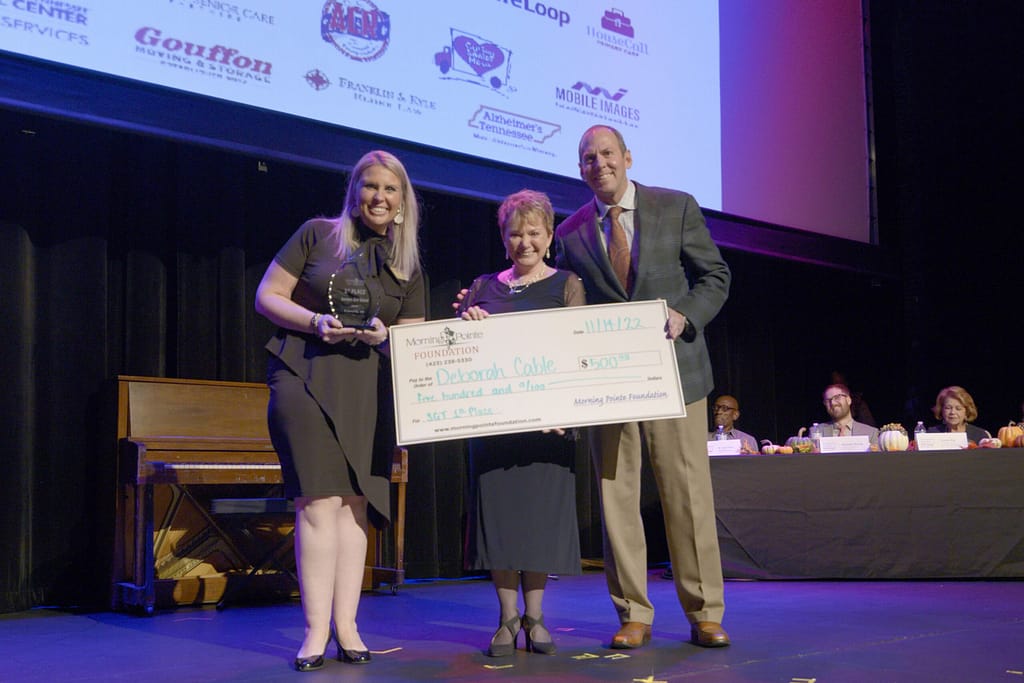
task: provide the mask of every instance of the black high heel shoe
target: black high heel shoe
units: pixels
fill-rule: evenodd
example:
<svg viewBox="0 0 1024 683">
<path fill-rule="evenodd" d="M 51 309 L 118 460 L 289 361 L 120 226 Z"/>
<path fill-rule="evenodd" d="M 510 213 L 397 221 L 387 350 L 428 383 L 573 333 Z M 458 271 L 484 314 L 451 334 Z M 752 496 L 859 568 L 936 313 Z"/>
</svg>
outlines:
<svg viewBox="0 0 1024 683">
<path fill-rule="evenodd" d="M 522 627 L 525 637 L 525 648 L 527 652 L 535 652 L 548 655 L 552 655 L 556 653 L 556 647 L 549 632 L 543 622 L 543 615 L 537 619 L 525 614 L 522 618 Z M 548 636 L 548 640 L 538 642 L 535 638 L 535 629 L 539 627 Z"/>
<path fill-rule="evenodd" d="M 515 616 L 500 624 L 498 629 L 492 638 L 486 654 L 491 657 L 500 657 L 511 656 L 514 652 L 517 646 L 518 635 L 521 627 L 521 618 L 518 612 Z M 501 633 L 503 629 L 508 631 L 511 635 L 511 643 L 496 643 L 495 641 Z"/>
<path fill-rule="evenodd" d="M 316 670 L 322 668 L 325 662 L 323 653 L 312 657 L 296 657 L 294 661 L 294 669 L 299 672 L 307 672 Z"/>
<path fill-rule="evenodd" d="M 309 657 L 296 657 L 293 664 L 294 669 L 299 672 L 307 672 L 316 670 L 322 668 L 325 662 L 324 656 L 326 651 L 326 647 L 330 642 L 330 636 L 325 644 L 323 653 Z"/>
<path fill-rule="evenodd" d="M 332 635 L 336 643 L 338 652 L 337 657 L 338 661 L 353 664 L 367 664 L 372 660 L 371 653 L 367 650 L 352 650 L 343 648 L 337 633 L 332 630 Z"/>
</svg>

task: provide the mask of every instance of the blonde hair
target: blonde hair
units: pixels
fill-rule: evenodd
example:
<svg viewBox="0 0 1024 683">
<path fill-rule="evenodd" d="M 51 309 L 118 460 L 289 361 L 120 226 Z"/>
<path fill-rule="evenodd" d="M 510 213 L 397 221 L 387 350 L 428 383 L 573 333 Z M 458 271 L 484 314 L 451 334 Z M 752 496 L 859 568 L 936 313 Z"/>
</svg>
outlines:
<svg viewBox="0 0 1024 683">
<path fill-rule="evenodd" d="M 389 247 L 389 262 L 392 270 L 400 277 L 407 280 L 420 269 L 418 238 L 419 209 L 417 199 L 409 177 L 403 165 L 394 155 L 382 150 L 375 150 L 365 154 L 355 165 L 349 179 L 342 212 L 334 221 L 332 233 L 338 242 L 337 256 L 344 261 L 360 247 L 357 220 L 353 217 L 358 215 L 363 173 L 372 166 L 380 166 L 395 174 L 400 179 L 402 195 L 400 213 L 402 220 L 390 224 L 386 233 Z"/>
<path fill-rule="evenodd" d="M 502 239 L 504 241 L 506 231 L 512 227 L 518 227 L 523 222 L 532 217 L 540 218 L 549 236 L 553 235 L 554 225 L 554 212 L 548 196 L 544 193 L 527 189 L 523 189 L 506 197 L 498 209 L 498 221 Z"/>
<path fill-rule="evenodd" d="M 965 418 L 967 422 L 972 422 L 978 418 L 978 411 L 975 402 L 969 393 L 964 388 L 954 385 L 943 388 L 939 393 L 936 399 L 936 402 L 932 409 L 933 414 L 939 421 L 943 421 L 942 414 L 944 405 L 947 399 L 954 398 L 964 405 L 965 409 Z"/>
</svg>

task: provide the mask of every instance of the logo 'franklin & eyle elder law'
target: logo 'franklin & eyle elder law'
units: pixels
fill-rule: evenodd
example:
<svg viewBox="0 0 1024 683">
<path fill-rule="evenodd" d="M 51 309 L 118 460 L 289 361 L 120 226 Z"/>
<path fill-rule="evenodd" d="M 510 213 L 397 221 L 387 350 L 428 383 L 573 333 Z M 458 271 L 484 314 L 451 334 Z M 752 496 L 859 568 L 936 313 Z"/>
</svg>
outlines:
<svg viewBox="0 0 1024 683">
<path fill-rule="evenodd" d="M 326 89 L 330 84 L 330 78 L 320 70 L 315 68 L 308 71 L 305 75 L 305 80 L 313 89 L 318 91 Z"/>
<path fill-rule="evenodd" d="M 350 58 L 357 61 L 372 61 L 380 57 L 387 49 L 391 33 L 390 15 L 382 11 L 370 0 L 328 0 L 323 7 L 321 17 L 321 36 L 324 41 L 334 45 L 337 49 Z"/>
</svg>

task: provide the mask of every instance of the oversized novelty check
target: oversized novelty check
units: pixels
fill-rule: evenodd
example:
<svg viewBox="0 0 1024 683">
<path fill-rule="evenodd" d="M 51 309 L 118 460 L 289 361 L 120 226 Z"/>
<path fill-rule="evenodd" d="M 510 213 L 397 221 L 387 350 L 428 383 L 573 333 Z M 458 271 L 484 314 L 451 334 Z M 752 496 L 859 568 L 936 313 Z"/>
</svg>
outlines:
<svg viewBox="0 0 1024 683">
<path fill-rule="evenodd" d="M 454 319 L 394 326 L 390 329 L 397 440 L 402 445 L 470 437 L 639 420 L 651 420 L 685 416 L 685 408 L 672 341 L 665 337 L 667 310 L 664 300 L 562 308 L 492 315 L 481 321 Z"/>
</svg>

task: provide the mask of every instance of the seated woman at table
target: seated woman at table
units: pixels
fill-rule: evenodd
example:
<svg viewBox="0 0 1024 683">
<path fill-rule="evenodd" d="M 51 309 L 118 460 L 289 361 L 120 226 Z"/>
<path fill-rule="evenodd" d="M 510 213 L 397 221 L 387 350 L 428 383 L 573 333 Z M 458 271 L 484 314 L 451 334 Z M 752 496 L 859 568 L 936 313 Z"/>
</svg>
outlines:
<svg viewBox="0 0 1024 683">
<path fill-rule="evenodd" d="M 939 393 L 932 411 L 936 418 L 940 420 L 941 424 L 928 428 L 927 432 L 966 432 L 968 441 L 977 444 L 983 439 L 992 437 L 990 433 L 986 430 L 971 424 L 978 417 L 978 412 L 975 402 L 969 393 L 961 387 L 953 385 L 942 389 Z"/>
<path fill-rule="evenodd" d="M 486 651 L 492 657 L 513 655 L 520 630 L 525 631 L 525 650 L 554 655 L 556 646 L 543 620 L 542 602 L 548 574 L 579 575 L 581 564 L 576 509 L 574 448 L 572 442 L 553 432 L 535 432 L 473 438 L 469 442 L 470 493 L 467 520 L 466 564 L 469 569 L 490 570 L 500 606 L 499 626 Z M 473 281 L 459 309 L 462 319 L 481 320 L 489 314 L 580 305 L 585 303 L 583 284 L 574 273 L 549 267 L 544 260 L 553 239 L 554 213 L 546 194 L 522 190 L 506 198 L 498 210 L 499 229 L 511 266 L 499 272 L 479 276 Z M 518 606 L 521 585 L 525 614 L 520 618 Z"/>
</svg>

